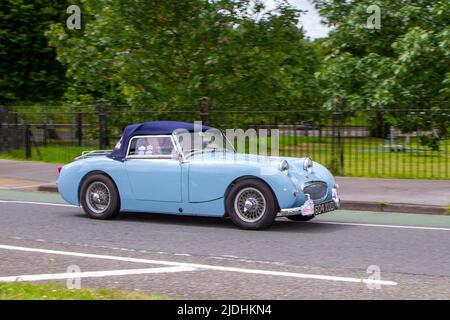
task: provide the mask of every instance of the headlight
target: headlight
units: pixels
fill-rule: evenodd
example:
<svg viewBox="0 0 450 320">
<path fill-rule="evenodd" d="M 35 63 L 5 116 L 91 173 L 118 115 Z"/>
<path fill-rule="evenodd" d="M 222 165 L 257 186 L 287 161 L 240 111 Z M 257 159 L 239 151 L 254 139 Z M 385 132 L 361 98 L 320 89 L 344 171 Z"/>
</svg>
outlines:
<svg viewBox="0 0 450 320">
<path fill-rule="evenodd" d="M 309 158 L 305 158 L 303 164 L 303 168 L 305 171 L 312 172 L 313 165 L 313 161 Z"/>
<path fill-rule="evenodd" d="M 288 175 L 289 171 L 289 164 L 286 160 L 282 160 L 279 165 L 279 170 L 285 174 L 286 175 Z"/>
</svg>

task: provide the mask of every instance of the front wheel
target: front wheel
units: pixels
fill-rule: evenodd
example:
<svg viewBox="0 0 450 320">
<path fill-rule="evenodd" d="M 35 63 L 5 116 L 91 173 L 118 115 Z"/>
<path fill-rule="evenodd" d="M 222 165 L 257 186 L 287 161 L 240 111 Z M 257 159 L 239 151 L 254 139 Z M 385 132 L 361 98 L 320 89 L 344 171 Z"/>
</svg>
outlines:
<svg viewBox="0 0 450 320">
<path fill-rule="evenodd" d="M 240 228 L 256 230 L 264 229 L 270 226 L 273 222 L 277 214 L 277 203 L 271 189 L 262 181 L 255 179 L 248 179 L 237 182 L 231 189 L 226 200 L 226 206 L 228 214 L 234 223 Z"/>
<path fill-rule="evenodd" d="M 80 201 L 84 211 L 91 218 L 105 220 L 114 218 L 119 214 L 120 208 L 120 202 L 118 192 L 112 180 L 106 176 L 101 174 L 95 174 L 86 178 L 81 187 L 80 197 Z"/>
</svg>

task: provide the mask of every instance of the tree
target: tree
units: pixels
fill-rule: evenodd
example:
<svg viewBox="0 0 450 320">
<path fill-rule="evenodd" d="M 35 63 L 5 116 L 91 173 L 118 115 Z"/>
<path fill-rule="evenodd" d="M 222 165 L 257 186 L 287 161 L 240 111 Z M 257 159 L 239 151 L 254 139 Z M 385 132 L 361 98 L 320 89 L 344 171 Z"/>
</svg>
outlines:
<svg viewBox="0 0 450 320">
<path fill-rule="evenodd" d="M 267 12 L 261 1 L 239 0 L 188 0 L 184 1 L 118 0 L 85 1 L 83 9 L 96 19 L 87 24 L 81 36 L 71 34 L 60 24 L 53 25 L 49 36 L 58 53 L 58 59 L 67 66 L 71 83 L 67 96 L 72 101 L 94 101 L 100 97 L 116 103 L 122 101 L 134 106 L 151 106 L 160 110 L 179 109 L 183 106 L 196 106 L 199 97 L 208 96 L 214 104 L 231 103 L 237 105 L 271 105 L 316 104 L 320 97 L 317 82 L 314 76 L 320 65 L 320 55 L 317 46 L 305 39 L 302 29 L 297 26 L 301 12 L 280 1 L 276 11 Z"/>
<path fill-rule="evenodd" d="M 3 0 L 0 5 L 0 72 L 2 76 L 0 80 L 0 104 L 11 104 L 16 103 L 39 102 L 58 99 L 63 95 L 65 87 L 64 67 L 56 61 L 55 50 L 47 45 L 47 39 L 44 34 L 50 24 L 60 21 L 65 21 L 67 1 L 53 0 Z"/>
<path fill-rule="evenodd" d="M 367 1 L 315 0 L 316 5 L 328 23 L 333 29 L 325 43 L 328 51 L 324 69 L 320 76 L 330 102 L 333 96 L 340 95 L 345 96 L 349 108 L 359 110 L 370 110 L 370 115 L 378 127 L 385 121 L 408 132 L 419 129 L 438 128 L 441 137 L 445 135 L 450 124 L 448 115 L 441 116 L 440 111 L 449 99 L 450 83 L 450 3 L 446 0 Z M 377 5 L 381 11 L 381 29 L 367 29 L 366 22 L 370 15 L 367 8 L 372 5 Z M 391 112 L 390 109 L 401 110 L 415 109 L 430 110 L 424 114 L 404 112 Z"/>
</svg>

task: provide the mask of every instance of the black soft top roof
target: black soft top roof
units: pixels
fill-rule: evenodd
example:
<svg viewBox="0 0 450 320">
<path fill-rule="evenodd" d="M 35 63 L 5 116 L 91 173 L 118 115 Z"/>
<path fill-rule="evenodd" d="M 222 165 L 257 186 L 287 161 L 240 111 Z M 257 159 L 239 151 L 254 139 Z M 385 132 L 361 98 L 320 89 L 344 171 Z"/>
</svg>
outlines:
<svg viewBox="0 0 450 320">
<path fill-rule="evenodd" d="M 155 122 L 146 122 L 138 124 L 128 125 L 124 130 L 121 140 L 116 147 L 108 156 L 113 159 L 121 161 L 121 160 L 125 159 L 127 150 L 126 150 L 130 139 L 135 136 L 142 135 L 156 135 L 171 134 L 177 130 L 184 130 L 189 132 L 200 131 L 205 131 L 211 128 L 203 125 L 202 126 L 191 123 L 172 121 L 157 121 Z"/>
</svg>

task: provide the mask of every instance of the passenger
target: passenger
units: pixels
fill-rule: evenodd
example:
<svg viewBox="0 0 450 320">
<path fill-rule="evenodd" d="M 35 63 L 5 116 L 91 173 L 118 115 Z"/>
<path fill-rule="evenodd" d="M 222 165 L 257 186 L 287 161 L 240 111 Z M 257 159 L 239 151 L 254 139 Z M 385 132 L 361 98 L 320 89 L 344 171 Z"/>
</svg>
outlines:
<svg viewBox="0 0 450 320">
<path fill-rule="evenodd" d="M 159 151 L 160 147 L 159 142 L 157 138 L 141 138 L 143 139 L 139 139 L 136 146 L 138 156 L 139 155 L 148 155 L 159 154 Z"/>
</svg>

